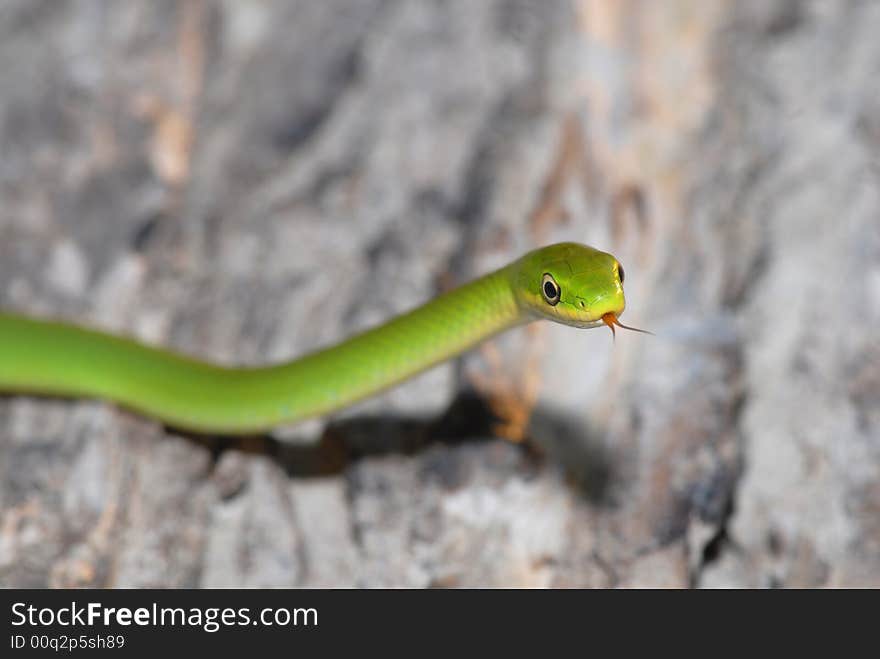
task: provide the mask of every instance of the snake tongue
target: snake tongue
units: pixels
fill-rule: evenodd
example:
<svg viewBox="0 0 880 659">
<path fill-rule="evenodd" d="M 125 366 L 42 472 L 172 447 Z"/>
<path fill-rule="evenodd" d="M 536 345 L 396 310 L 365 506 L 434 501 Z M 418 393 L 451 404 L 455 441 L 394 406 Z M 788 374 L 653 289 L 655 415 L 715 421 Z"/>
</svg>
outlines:
<svg viewBox="0 0 880 659">
<path fill-rule="evenodd" d="M 613 337 L 616 339 L 615 326 L 632 331 L 651 335 L 655 335 L 652 332 L 622 324 L 613 312 L 608 312 L 602 316 L 602 321 L 611 329 Z"/>
<path fill-rule="evenodd" d="M 602 316 L 602 320 L 610 329 L 612 333 L 613 341 L 616 341 L 616 337 L 615 324 L 619 322 L 613 312 L 608 312 Z"/>
</svg>

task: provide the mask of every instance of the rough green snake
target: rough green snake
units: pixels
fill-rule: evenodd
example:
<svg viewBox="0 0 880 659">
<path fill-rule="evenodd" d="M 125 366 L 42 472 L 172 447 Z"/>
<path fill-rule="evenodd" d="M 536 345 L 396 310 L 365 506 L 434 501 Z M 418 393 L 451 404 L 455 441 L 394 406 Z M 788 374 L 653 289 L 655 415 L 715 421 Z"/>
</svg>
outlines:
<svg viewBox="0 0 880 659">
<path fill-rule="evenodd" d="M 604 325 L 624 327 L 618 319 L 625 306 L 623 287 L 624 271 L 614 256 L 578 243 L 561 243 L 534 250 L 506 266 L 440 296 L 422 306 L 335 345 L 285 363 L 260 367 L 223 367 L 129 339 L 68 324 L 0 312 L 0 392 L 106 399 L 183 430 L 226 435 L 250 434 L 332 412 L 385 389 L 457 355 L 496 333 L 534 320 L 546 319 L 581 328 Z"/>
</svg>

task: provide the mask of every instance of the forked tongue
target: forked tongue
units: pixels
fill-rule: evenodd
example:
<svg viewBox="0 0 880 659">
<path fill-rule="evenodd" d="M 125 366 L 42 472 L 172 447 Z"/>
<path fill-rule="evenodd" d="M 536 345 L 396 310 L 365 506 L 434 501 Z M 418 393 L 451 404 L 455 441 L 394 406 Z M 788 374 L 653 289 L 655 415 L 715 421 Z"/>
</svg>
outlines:
<svg viewBox="0 0 880 659">
<path fill-rule="evenodd" d="M 616 340 L 616 335 L 615 326 L 632 331 L 651 335 L 655 335 L 652 332 L 622 324 L 613 312 L 608 312 L 602 316 L 602 321 L 612 330 L 613 340 Z"/>
</svg>

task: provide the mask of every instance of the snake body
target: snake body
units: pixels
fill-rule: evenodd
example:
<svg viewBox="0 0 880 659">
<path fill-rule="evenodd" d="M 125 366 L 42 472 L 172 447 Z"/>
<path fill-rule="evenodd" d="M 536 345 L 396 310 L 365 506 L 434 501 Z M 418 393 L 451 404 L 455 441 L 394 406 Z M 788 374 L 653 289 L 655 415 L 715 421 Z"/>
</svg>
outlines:
<svg viewBox="0 0 880 659">
<path fill-rule="evenodd" d="M 622 326 L 616 319 L 624 310 L 623 270 L 612 255 L 578 243 L 562 243 L 535 250 L 506 266 L 440 296 L 418 308 L 332 346 L 288 362 L 260 367 L 224 367 L 124 337 L 65 323 L 0 312 L 0 393 L 103 398 L 186 431 L 229 435 L 254 433 L 335 411 L 385 389 L 465 351 L 489 337 L 514 326 L 544 318 L 579 327 Z"/>
</svg>

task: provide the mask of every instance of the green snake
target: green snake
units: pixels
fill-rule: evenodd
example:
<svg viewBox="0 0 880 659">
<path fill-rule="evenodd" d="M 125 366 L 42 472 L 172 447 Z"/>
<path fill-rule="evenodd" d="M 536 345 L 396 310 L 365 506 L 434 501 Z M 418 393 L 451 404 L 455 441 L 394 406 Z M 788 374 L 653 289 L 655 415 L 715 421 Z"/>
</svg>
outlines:
<svg viewBox="0 0 880 659">
<path fill-rule="evenodd" d="M 252 434 L 332 412 L 386 389 L 457 355 L 500 331 L 543 318 L 584 329 L 604 325 L 642 331 L 621 324 L 618 319 L 625 307 L 623 287 L 624 271 L 614 256 L 578 243 L 561 243 L 534 250 L 502 268 L 452 290 L 411 311 L 339 343 L 288 362 L 258 367 L 224 367 L 130 339 L 65 323 L 0 312 L 0 393 L 105 399 L 185 431 L 226 435 Z"/>
</svg>

